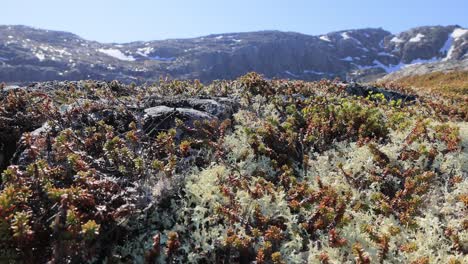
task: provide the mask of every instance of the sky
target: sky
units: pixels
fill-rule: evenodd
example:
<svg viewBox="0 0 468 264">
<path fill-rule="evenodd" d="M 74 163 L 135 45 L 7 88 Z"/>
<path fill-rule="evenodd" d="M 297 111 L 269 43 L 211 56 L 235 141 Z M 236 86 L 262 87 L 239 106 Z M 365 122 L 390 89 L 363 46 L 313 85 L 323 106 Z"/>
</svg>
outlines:
<svg viewBox="0 0 468 264">
<path fill-rule="evenodd" d="M 47 29 L 72 32 L 86 39 L 104 42 L 122 42 L 156 40 L 171 38 L 187 38 L 219 33 L 240 32 L 263 30 L 272 30 L 293 31 L 312 35 L 316 35 L 340 30 L 370 27 L 381 27 L 393 33 L 397 33 L 413 27 L 425 25 L 450 25 L 457 24 L 464 27 L 468 27 L 468 0 L 355 0 L 233 0 L 227 1 L 215 0 L 56 0 L 1 0 L 0 25 L 24 25 Z"/>
</svg>

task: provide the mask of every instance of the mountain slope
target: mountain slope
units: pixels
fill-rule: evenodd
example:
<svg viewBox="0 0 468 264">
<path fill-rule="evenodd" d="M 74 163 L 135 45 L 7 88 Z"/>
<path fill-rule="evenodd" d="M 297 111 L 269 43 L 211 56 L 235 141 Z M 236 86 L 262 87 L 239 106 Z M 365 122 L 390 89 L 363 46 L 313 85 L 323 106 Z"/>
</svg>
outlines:
<svg viewBox="0 0 468 264">
<path fill-rule="evenodd" d="M 311 80 L 337 77 L 356 80 L 373 79 L 398 70 L 408 65 L 443 61 L 457 64 L 467 59 L 468 41 L 468 30 L 455 26 L 419 27 L 394 35 L 385 30 L 372 28 L 334 32 L 319 36 L 312 36 L 291 32 L 269 31 L 210 35 L 198 38 L 126 43 L 122 44 L 105 44 L 83 39 L 71 33 L 38 29 L 22 26 L 0 26 L 0 80 L 9 82 L 59 80 L 98 79 L 114 79 L 130 82 L 153 81 L 167 75 L 175 78 L 188 79 L 196 78 L 206 82 L 216 79 L 232 79 L 251 71 L 256 71 L 263 74 L 268 78 L 285 78 Z"/>
</svg>

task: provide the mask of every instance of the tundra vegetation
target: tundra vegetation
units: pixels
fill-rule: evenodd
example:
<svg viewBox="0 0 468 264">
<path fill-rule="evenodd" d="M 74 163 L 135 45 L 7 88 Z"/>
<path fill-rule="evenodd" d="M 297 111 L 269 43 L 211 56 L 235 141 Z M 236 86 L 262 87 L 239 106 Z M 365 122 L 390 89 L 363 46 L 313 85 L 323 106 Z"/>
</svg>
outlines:
<svg viewBox="0 0 468 264">
<path fill-rule="evenodd" d="M 335 80 L 312 82 L 264 79 L 258 74 L 250 73 L 233 81 L 216 81 L 206 86 L 196 81 L 161 80 L 158 84 L 141 86 L 87 81 L 57 83 L 40 88 L 4 89 L 0 93 L 0 138 L 5 158 L 0 190 L 0 261 L 30 263 L 275 263 L 468 263 L 468 241 L 468 133 L 466 101 L 461 93 L 452 99 L 434 94 L 421 94 L 394 84 L 386 84 L 386 88 L 418 95 L 415 101 L 387 100 L 382 94 L 372 93 L 366 96 L 353 96 L 346 92 L 347 85 Z M 228 117 L 190 120 L 176 118 L 171 114 L 157 122 L 148 118 L 145 108 L 149 98 L 201 98 L 213 100 L 230 99 L 238 104 Z M 160 128 L 160 124 L 172 118 L 173 126 Z"/>
</svg>

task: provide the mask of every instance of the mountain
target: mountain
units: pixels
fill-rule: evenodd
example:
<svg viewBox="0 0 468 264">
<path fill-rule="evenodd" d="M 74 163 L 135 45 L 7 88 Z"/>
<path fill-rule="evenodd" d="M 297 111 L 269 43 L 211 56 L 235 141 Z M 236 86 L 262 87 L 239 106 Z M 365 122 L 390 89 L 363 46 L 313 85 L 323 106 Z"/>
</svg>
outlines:
<svg viewBox="0 0 468 264">
<path fill-rule="evenodd" d="M 219 34 L 187 39 L 175 39 L 117 44 L 102 43 L 86 40 L 72 33 L 39 29 L 23 26 L 0 26 L 0 80 L 7 82 L 21 82 L 55 80 L 99 79 L 104 80 L 116 79 L 126 82 L 141 82 L 158 80 L 162 75 L 182 79 L 199 79 L 205 83 L 217 79 L 232 79 L 251 71 L 259 72 L 267 78 L 283 78 L 312 80 L 337 77 L 350 80 L 373 80 L 394 72 L 430 65 L 429 70 L 442 69 L 446 66 L 467 68 L 468 30 L 459 26 L 429 26 L 414 28 L 395 35 L 382 29 L 369 28 L 334 32 L 318 36 L 313 36 L 291 32 L 267 31 L 240 33 Z"/>
</svg>

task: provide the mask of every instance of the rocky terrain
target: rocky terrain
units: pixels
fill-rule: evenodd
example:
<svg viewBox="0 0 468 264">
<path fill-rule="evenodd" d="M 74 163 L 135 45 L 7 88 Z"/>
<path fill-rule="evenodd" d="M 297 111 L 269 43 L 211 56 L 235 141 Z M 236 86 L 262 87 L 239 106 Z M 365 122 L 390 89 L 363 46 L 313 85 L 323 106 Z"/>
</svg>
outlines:
<svg viewBox="0 0 468 264">
<path fill-rule="evenodd" d="M 140 83 L 156 81 L 162 76 L 180 79 L 198 79 L 205 83 L 217 79 L 234 79 L 250 71 L 262 73 L 266 78 L 282 78 L 312 80 L 339 77 L 344 80 L 374 80 L 390 73 L 409 68 L 418 68 L 417 72 L 449 69 L 455 67 L 466 69 L 468 42 L 468 30 L 457 26 L 430 26 L 414 28 L 394 35 L 385 30 L 372 28 L 340 31 L 318 36 L 313 36 L 290 32 L 269 31 L 221 34 L 188 39 L 174 39 L 155 41 L 107 44 L 86 40 L 70 33 L 45 30 L 21 26 L 0 26 L 0 80 L 7 82 L 20 82 L 58 80 L 80 80 L 84 79 L 115 80 Z M 416 71 L 410 70 L 408 74 Z"/>
<path fill-rule="evenodd" d="M 410 65 L 399 70 L 388 74 L 379 79 L 383 81 L 388 81 L 400 79 L 406 77 L 429 74 L 436 72 L 462 72 L 468 70 L 468 58 L 460 61 L 456 60 L 446 60 L 434 62 L 425 63 L 421 64 Z"/>
<path fill-rule="evenodd" d="M 468 111 L 465 97 L 424 93 L 393 84 L 372 86 L 326 80 L 315 82 L 264 79 L 256 73 L 250 73 L 232 81 L 218 81 L 205 85 L 198 81 L 164 80 L 154 84 L 140 85 L 98 81 L 58 81 L 34 83 L 26 87 L 0 87 L 0 263 L 255 263 L 259 264 L 308 263 L 447 263 L 460 264 L 468 262 Z M 463 96 L 468 88 L 455 92 Z"/>
</svg>

